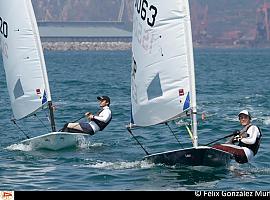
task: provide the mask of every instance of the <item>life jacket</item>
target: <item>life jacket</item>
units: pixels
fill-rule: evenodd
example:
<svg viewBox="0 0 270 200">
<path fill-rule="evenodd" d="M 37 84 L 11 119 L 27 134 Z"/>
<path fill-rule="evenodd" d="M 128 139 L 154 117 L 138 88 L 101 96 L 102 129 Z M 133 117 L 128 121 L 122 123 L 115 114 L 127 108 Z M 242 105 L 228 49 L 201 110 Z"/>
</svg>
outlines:
<svg viewBox="0 0 270 200">
<path fill-rule="evenodd" d="M 252 150 L 254 154 L 254 157 L 257 153 L 260 145 L 262 134 L 262 133 L 259 127 L 258 126 L 259 133 L 260 131 L 260 136 L 256 138 L 256 140 L 254 144 L 247 144 L 240 141 L 239 144 L 239 146 L 244 147 L 246 147 Z M 247 131 L 250 127 L 246 130 L 247 133 Z"/>
<path fill-rule="evenodd" d="M 96 119 L 93 119 L 93 120 L 99 127 L 101 132 L 108 124 L 109 124 L 112 118 L 112 117 L 106 122 L 100 121 Z"/>
<path fill-rule="evenodd" d="M 97 124 L 100 129 L 101 132 L 108 124 L 109 124 L 112 119 L 112 114 L 110 118 L 107 122 L 105 122 L 95 119 L 91 120 L 93 121 Z M 97 114 L 99 115 L 103 110 L 100 110 Z"/>
</svg>

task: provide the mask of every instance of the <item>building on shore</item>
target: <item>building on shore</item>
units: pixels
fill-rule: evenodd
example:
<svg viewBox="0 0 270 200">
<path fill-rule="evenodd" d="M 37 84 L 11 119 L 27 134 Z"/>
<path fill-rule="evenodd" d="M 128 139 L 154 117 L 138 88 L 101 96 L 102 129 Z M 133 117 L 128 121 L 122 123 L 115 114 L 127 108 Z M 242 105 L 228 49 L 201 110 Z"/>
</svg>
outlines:
<svg viewBox="0 0 270 200">
<path fill-rule="evenodd" d="M 119 49 L 121 50 L 130 48 L 130 44 L 132 40 L 132 32 L 129 27 L 125 23 L 121 22 L 38 22 L 41 40 L 43 44 L 43 49 L 54 50 L 106 50 L 106 49 L 110 50 Z"/>
</svg>

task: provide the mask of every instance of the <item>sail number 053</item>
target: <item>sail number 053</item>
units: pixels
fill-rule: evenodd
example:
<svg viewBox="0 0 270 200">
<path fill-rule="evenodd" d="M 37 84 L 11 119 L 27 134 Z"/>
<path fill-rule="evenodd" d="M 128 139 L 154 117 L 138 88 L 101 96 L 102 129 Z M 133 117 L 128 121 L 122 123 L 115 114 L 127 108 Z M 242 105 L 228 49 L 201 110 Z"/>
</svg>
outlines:
<svg viewBox="0 0 270 200">
<path fill-rule="evenodd" d="M 146 20 L 148 25 L 152 27 L 155 25 L 155 22 L 158 11 L 156 7 L 153 5 L 149 5 L 149 4 L 147 0 L 135 0 L 135 6 L 136 10 L 141 17 L 144 21 Z"/>
<path fill-rule="evenodd" d="M 0 31 L 2 35 L 6 38 L 8 37 L 8 26 L 7 22 L 5 22 L 0 16 Z"/>
</svg>

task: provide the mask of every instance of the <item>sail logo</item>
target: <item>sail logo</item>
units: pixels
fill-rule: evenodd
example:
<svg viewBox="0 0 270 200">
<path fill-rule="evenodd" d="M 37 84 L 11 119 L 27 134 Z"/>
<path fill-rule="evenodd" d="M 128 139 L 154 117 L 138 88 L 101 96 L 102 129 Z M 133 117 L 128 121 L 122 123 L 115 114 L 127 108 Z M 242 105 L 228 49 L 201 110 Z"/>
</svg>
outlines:
<svg viewBox="0 0 270 200">
<path fill-rule="evenodd" d="M 186 110 L 190 108 L 190 96 L 189 91 L 188 93 L 183 106 L 183 110 Z"/>
<path fill-rule="evenodd" d="M 0 33 L 6 38 L 8 38 L 8 23 L 5 21 L 0 17 Z"/>
<path fill-rule="evenodd" d="M 37 95 L 41 95 L 41 92 L 39 88 L 37 90 L 36 88 L 36 93 Z"/>
<path fill-rule="evenodd" d="M 184 89 L 179 89 L 179 96 L 183 96 L 184 94 Z"/>
<path fill-rule="evenodd" d="M 42 100 L 42 105 L 46 103 L 47 101 L 47 95 L 45 89 L 44 92 Z"/>
<path fill-rule="evenodd" d="M 0 200 L 14 200 L 14 191 L 0 191 Z"/>
<path fill-rule="evenodd" d="M 42 97 L 41 91 L 38 87 L 36 90 L 36 94 L 40 100 L 41 98 L 42 100 L 43 95 Z"/>
</svg>

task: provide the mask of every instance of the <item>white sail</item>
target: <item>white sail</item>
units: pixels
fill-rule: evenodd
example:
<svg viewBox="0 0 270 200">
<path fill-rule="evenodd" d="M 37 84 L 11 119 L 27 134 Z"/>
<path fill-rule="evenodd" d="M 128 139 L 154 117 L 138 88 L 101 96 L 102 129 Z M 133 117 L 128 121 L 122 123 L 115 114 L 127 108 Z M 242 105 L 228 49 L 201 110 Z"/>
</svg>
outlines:
<svg viewBox="0 0 270 200">
<path fill-rule="evenodd" d="M 163 123 L 177 118 L 190 113 L 192 118 L 192 131 L 186 126 L 192 140 L 193 147 L 177 149 L 149 154 L 136 138 L 137 143 L 142 147 L 146 154 L 144 160 L 154 163 L 161 163 L 167 165 L 179 166 L 183 165 L 196 166 L 227 166 L 232 157 L 231 153 L 206 146 L 198 146 L 196 107 L 196 93 L 194 64 L 191 25 L 189 6 L 189 0 L 135 0 L 134 7 L 132 52 L 133 60 L 131 74 L 131 93 L 132 113 L 130 126 L 127 126 L 127 130 L 133 135 L 130 129 L 134 126 L 138 126 L 143 127 Z"/>
<path fill-rule="evenodd" d="M 158 0 L 135 0 L 134 4 L 133 39 L 132 43 L 133 61 L 131 73 L 131 92 L 132 114 L 132 122 L 138 126 L 148 126 L 168 121 L 181 115 L 190 109 L 196 112 L 196 101 L 193 52 L 189 4 L 187 0 L 162 1 Z M 196 116 L 194 118 L 196 122 Z"/>
<path fill-rule="evenodd" d="M 27 145 L 32 149 L 43 149 L 58 150 L 79 145 L 82 138 L 88 138 L 89 134 L 80 133 L 58 132 L 56 131 L 53 108 L 45 62 L 38 29 L 31 0 L 0 0 L 0 34 L 3 60 L 6 76 L 7 85 L 9 94 L 10 95 L 11 105 L 15 121 L 26 117 L 34 113 L 45 106 L 49 110 L 52 132 L 30 138 L 26 135 L 28 139 L 22 140 L 20 144 Z"/>
<path fill-rule="evenodd" d="M 12 111 L 15 119 L 21 119 L 31 114 L 40 108 L 49 101 L 51 100 L 51 96 L 49 86 L 46 68 L 38 29 L 32 5 L 31 0 L 8 0 L 7 2 L 2 0 L 0 4 L 1 38 L 2 52 L 3 60 L 6 76 L 7 85 L 11 102 Z"/>
</svg>

